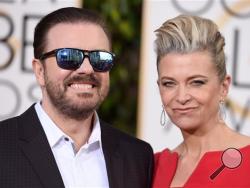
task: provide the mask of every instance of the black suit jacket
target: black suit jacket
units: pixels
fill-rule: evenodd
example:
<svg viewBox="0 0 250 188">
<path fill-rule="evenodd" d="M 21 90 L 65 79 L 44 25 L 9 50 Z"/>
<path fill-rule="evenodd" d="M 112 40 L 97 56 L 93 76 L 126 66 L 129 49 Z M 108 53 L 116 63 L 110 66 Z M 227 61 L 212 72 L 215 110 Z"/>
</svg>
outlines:
<svg viewBox="0 0 250 188">
<path fill-rule="evenodd" d="M 0 122 L 0 188 L 55 188 L 64 187 L 63 181 L 46 137 L 36 113 L 33 105 L 25 112 L 22 115 Z M 106 164 L 109 183 L 110 188 L 151 188 L 151 182 L 153 163 L 153 151 L 149 144 L 126 134 L 113 128 L 107 124 L 101 121 L 101 131 L 102 143 Z M 95 177 L 93 177 L 93 181 L 95 181 Z"/>
</svg>

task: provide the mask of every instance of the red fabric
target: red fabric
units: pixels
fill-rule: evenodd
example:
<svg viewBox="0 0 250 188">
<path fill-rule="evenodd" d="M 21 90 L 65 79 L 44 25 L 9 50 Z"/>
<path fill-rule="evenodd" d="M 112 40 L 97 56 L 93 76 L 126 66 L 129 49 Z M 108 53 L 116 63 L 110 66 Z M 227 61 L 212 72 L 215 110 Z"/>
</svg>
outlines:
<svg viewBox="0 0 250 188">
<path fill-rule="evenodd" d="M 232 187 L 236 188 L 250 188 L 250 145 L 245 147 L 238 150 L 242 153 L 242 159 L 241 163 L 237 168 L 233 169 L 225 168 L 211 181 L 210 177 L 217 169 L 223 165 L 221 158 L 224 151 L 207 152 L 201 159 L 199 163 L 183 187 L 188 188 L 192 188 L 221 187 L 228 188 Z M 171 182 L 174 176 L 176 170 L 178 158 L 178 154 L 175 152 L 171 152 L 167 148 L 161 152 L 155 154 L 155 168 L 153 184 L 153 188 L 165 188 L 170 187 Z"/>
</svg>

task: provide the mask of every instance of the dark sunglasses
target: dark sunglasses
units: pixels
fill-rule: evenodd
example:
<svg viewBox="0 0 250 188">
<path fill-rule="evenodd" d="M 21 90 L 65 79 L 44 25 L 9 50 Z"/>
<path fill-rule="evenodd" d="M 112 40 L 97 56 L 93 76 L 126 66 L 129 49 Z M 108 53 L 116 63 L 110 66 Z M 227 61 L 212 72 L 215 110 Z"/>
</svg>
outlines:
<svg viewBox="0 0 250 188">
<path fill-rule="evenodd" d="M 74 48 L 59 48 L 61 49 L 56 49 L 46 53 L 42 54 L 39 59 L 42 60 L 52 56 L 56 56 L 56 60 L 59 67 L 63 69 L 71 70 L 75 70 L 79 68 L 83 62 L 84 58 L 87 57 L 89 58 L 89 61 L 93 69 L 98 72 L 103 72 L 110 71 L 113 65 L 113 63 L 115 55 L 112 53 L 105 51 L 99 50 L 95 50 L 91 51 L 78 49 Z"/>
</svg>

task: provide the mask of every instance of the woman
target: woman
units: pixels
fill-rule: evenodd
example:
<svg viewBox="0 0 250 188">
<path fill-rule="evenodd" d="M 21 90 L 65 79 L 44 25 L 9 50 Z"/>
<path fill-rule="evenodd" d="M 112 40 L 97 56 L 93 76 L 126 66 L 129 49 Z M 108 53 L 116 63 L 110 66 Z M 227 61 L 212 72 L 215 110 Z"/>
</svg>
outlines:
<svg viewBox="0 0 250 188">
<path fill-rule="evenodd" d="M 172 151 L 166 149 L 159 153 L 155 154 L 155 172 L 153 188 L 174 187 L 250 187 L 250 180 L 249 176 L 250 166 L 250 138 L 234 131 L 227 126 L 223 119 L 223 113 L 221 107 L 224 103 L 227 96 L 231 80 L 230 76 L 226 74 L 224 47 L 224 38 L 218 30 L 217 26 L 210 20 L 195 16 L 185 15 L 181 15 L 165 22 L 160 28 L 156 30 L 156 41 L 155 41 L 157 57 L 158 83 L 160 93 L 164 109 L 172 122 L 181 130 L 183 138 L 183 142 Z"/>
</svg>

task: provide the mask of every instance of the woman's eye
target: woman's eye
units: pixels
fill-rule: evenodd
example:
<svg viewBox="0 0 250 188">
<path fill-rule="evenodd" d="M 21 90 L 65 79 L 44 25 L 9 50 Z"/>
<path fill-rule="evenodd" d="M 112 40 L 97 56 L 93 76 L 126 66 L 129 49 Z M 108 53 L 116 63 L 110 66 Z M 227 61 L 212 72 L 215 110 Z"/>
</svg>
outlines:
<svg viewBox="0 0 250 188">
<path fill-rule="evenodd" d="M 174 82 L 170 81 L 164 81 L 166 82 L 162 82 L 162 85 L 166 87 L 172 87 L 176 84 Z"/>
<path fill-rule="evenodd" d="M 206 82 L 202 80 L 194 80 L 190 83 L 195 86 L 200 86 L 205 84 Z"/>
</svg>

